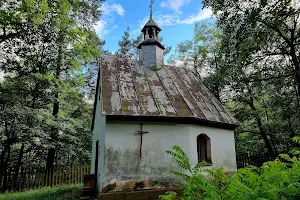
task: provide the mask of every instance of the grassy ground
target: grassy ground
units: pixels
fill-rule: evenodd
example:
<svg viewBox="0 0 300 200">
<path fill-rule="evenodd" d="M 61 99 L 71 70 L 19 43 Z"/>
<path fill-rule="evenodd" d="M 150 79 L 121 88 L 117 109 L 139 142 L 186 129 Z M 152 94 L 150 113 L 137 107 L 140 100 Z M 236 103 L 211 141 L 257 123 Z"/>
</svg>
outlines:
<svg viewBox="0 0 300 200">
<path fill-rule="evenodd" d="M 0 194 L 0 200 L 76 200 L 79 198 L 77 197 L 72 197 L 70 194 L 74 189 L 78 189 L 83 187 L 83 185 L 63 185 L 65 186 L 61 186 L 50 188 L 43 188 L 36 190 L 28 191 L 24 192 L 14 193 Z M 69 194 L 65 194 L 68 193 L 70 193 Z"/>
</svg>

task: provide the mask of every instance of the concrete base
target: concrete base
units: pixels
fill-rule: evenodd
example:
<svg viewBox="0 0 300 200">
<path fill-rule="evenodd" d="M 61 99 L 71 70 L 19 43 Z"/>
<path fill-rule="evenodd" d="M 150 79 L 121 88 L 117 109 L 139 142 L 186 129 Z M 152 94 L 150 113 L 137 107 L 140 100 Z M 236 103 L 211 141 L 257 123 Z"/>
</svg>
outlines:
<svg viewBox="0 0 300 200">
<path fill-rule="evenodd" d="M 98 196 L 98 200 L 158 200 L 160 195 L 164 195 L 166 192 L 171 191 L 176 192 L 178 197 L 181 197 L 182 195 L 182 189 L 178 188 L 166 188 L 162 189 L 158 189 L 144 190 L 128 192 L 121 192 L 103 193 L 99 193 Z"/>
</svg>

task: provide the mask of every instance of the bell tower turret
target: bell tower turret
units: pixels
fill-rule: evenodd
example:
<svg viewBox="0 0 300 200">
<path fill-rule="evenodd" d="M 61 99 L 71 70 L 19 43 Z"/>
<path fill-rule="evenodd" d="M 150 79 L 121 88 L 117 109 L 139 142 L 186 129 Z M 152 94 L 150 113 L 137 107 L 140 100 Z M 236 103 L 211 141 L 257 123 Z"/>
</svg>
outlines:
<svg viewBox="0 0 300 200">
<path fill-rule="evenodd" d="M 150 6 L 150 18 L 144 26 L 142 30 L 141 31 L 144 35 L 144 39 L 139 45 L 137 48 L 140 49 L 140 60 L 142 64 L 143 65 L 150 68 L 154 70 L 157 70 L 163 67 L 164 63 L 164 57 L 163 53 L 165 48 L 158 40 L 161 29 L 157 24 L 152 18 L 152 7 L 154 0 L 152 0 Z"/>
</svg>

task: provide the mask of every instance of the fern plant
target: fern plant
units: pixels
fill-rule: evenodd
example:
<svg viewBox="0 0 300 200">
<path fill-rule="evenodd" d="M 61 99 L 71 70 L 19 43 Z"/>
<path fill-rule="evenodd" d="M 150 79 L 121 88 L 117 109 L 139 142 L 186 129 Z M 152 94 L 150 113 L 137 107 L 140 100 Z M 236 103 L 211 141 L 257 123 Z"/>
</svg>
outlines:
<svg viewBox="0 0 300 200">
<path fill-rule="evenodd" d="M 300 156 L 300 149 L 293 149 L 291 152 L 292 154 L 296 156 Z M 293 139 L 294 142 L 300 144 L 300 136 L 295 136 Z"/>
<path fill-rule="evenodd" d="M 190 163 L 190 159 L 189 158 L 186 154 L 179 146 L 176 145 L 172 147 L 172 150 L 167 150 L 166 153 L 172 156 L 172 162 L 184 171 L 179 171 L 171 170 L 171 174 L 172 173 L 179 177 L 183 177 L 184 179 L 188 181 L 190 177 L 197 175 L 201 172 L 201 168 L 205 162 L 199 162 L 196 166 L 192 167 Z"/>
<path fill-rule="evenodd" d="M 165 151 L 172 156 L 172 161 L 177 167 L 181 168 L 181 171 L 172 170 L 171 173 L 175 174 L 176 176 L 184 178 L 187 183 L 184 186 L 184 192 L 183 199 L 222 199 L 222 196 L 225 190 L 224 188 L 228 185 L 229 181 L 225 174 L 223 169 L 218 169 L 215 171 L 208 169 L 204 169 L 202 168 L 205 162 L 198 162 L 195 166 L 191 166 L 189 157 L 186 154 L 179 146 L 175 145 L 171 150 Z M 209 175 L 204 176 L 205 172 Z"/>
<path fill-rule="evenodd" d="M 296 150 L 292 152 L 297 156 L 290 157 L 289 155 L 283 154 L 275 160 L 264 163 L 262 167 L 256 167 L 250 166 L 240 169 L 230 177 L 226 177 L 224 170 L 221 168 L 214 170 L 202 168 L 203 163 L 199 163 L 193 167 L 191 166 L 189 158 L 179 146 L 175 146 L 170 150 L 166 152 L 172 156 L 173 161 L 182 171 L 172 171 L 170 172 L 180 177 L 183 177 L 186 182 L 183 188 L 183 200 L 196 200 L 200 199 L 211 200 L 250 200 L 254 199 L 283 200 L 296 200 L 300 199 L 300 161 L 299 154 Z M 173 194 L 169 194 L 160 196 L 161 199 L 168 199 L 173 200 L 176 196 Z M 300 143 L 300 138 L 297 137 L 293 140 Z M 285 162 L 280 161 L 285 159 Z"/>
</svg>

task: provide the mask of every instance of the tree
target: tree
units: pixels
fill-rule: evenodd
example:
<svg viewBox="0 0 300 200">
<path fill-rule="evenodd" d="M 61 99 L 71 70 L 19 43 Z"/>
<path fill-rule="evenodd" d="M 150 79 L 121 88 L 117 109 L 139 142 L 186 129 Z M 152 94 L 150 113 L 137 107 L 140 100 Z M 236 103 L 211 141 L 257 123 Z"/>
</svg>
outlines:
<svg viewBox="0 0 300 200">
<path fill-rule="evenodd" d="M 140 33 L 139 37 L 138 35 L 136 39 L 132 39 L 132 50 L 134 57 L 135 60 L 139 60 L 139 49 L 137 48 L 139 44 L 143 41 L 144 35 L 143 37 L 143 33 Z"/>
<path fill-rule="evenodd" d="M 91 120 L 92 105 L 85 100 L 84 86 L 87 68 L 96 66 L 96 58 L 100 52 L 101 42 L 93 29 L 93 25 L 99 18 L 99 7 L 102 1 L 95 1 L 91 2 L 87 0 L 69 1 L 54 1 L 41 0 L 37 1 L 9 1 L 1 4 L 0 23 L 1 32 L 0 37 L 0 54 L 6 56 L 1 57 L 0 67 L 5 71 L 6 77 L 0 87 L 0 144 L 0 182 L 6 186 L 7 176 L 12 168 L 16 177 L 21 169 L 29 166 L 37 168 L 46 167 L 51 168 L 55 165 L 71 163 L 70 161 L 79 162 L 86 162 L 89 158 L 89 146 L 91 138 L 89 119 Z M 76 158 L 80 155 L 81 159 Z"/>
<path fill-rule="evenodd" d="M 236 131 L 236 145 L 238 153 L 269 151 L 271 154 L 293 148 L 296 144 L 290 142 L 293 137 L 300 134 L 299 113 L 299 95 L 297 79 L 297 61 L 293 60 L 293 49 L 289 43 L 294 43 L 295 53 L 299 58 L 299 15 L 297 11 L 299 5 L 293 5 L 291 1 L 266 1 L 262 1 L 257 3 L 241 1 L 230 1 L 209 0 L 204 1 L 206 6 L 211 6 L 217 17 L 217 24 L 213 26 L 202 22 L 196 24 L 193 39 L 180 43 L 177 47 L 173 59 L 182 60 L 187 64 L 192 66 L 212 92 L 235 114 L 241 125 Z M 293 34 L 298 35 L 293 39 Z M 289 42 L 283 38 L 288 38 Z"/>
<path fill-rule="evenodd" d="M 128 26 L 126 32 L 125 30 L 123 37 L 122 35 L 122 40 L 118 42 L 119 47 L 120 47 L 116 54 L 119 57 L 127 58 L 131 59 L 134 56 L 132 52 L 132 41 L 130 39 L 130 29 Z"/>
<path fill-rule="evenodd" d="M 212 8 L 217 17 L 217 25 L 222 31 L 220 54 L 222 57 L 222 62 L 225 66 L 227 83 L 231 83 L 227 87 L 231 90 L 230 94 L 232 98 L 231 108 L 236 114 L 242 123 L 242 125 L 237 131 L 241 136 L 237 135 L 238 139 L 245 136 L 249 139 L 255 140 L 258 145 L 262 139 L 265 144 L 267 150 L 271 153 L 282 150 L 291 146 L 290 139 L 295 135 L 299 134 L 299 124 L 297 119 L 299 115 L 299 46 L 300 31 L 299 30 L 300 18 L 298 10 L 300 5 L 294 1 L 284 1 L 280 0 L 272 1 L 236 1 L 204 0 L 205 6 Z M 247 141 L 243 140 L 243 146 L 247 145 Z M 265 149 L 259 149 L 258 151 L 262 151 Z M 253 148 L 252 150 L 257 151 L 257 149 Z"/>
<path fill-rule="evenodd" d="M 241 60 L 244 62 L 251 62 L 254 60 L 259 60 L 263 61 L 267 59 L 282 58 L 283 66 L 292 67 L 293 76 L 297 85 L 298 95 L 300 92 L 300 67 L 299 63 L 300 56 L 299 52 L 300 38 L 300 32 L 299 28 L 300 24 L 300 14 L 299 12 L 300 4 L 293 0 L 257 1 L 230 1 L 209 0 L 204 0 L 205 6 L 209 6 L 212 7 L 214 12 L 218 13 L 218 23 L 224 33 L 224 48 L 227 47 L 227 50 L 231 50 L 228 54 L 233 58 Z M 290 60 L 291 66 L 285 64 L 287 60 Z M 268 69 L 263 69 L 267 72 Z"/>
</svg>

